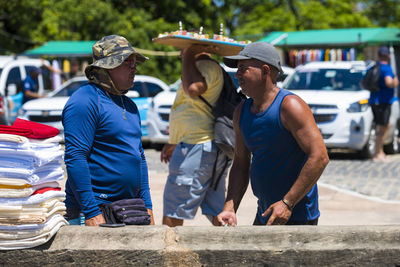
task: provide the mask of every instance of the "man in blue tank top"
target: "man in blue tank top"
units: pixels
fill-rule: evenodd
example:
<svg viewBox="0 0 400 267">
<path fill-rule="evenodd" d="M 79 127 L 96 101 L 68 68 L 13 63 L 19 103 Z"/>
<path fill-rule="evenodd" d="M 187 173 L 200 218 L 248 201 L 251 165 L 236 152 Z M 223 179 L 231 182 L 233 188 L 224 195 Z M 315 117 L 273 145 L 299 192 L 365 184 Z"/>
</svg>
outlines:
<svg viewBox="0 0 400 267">
<path fill-rule="evenodd" d="M 318 207 L 318 193 L 316 183 L 329 161 L 325 145 L 308 106 L 302 99 L 288 91 L 278 88 L 276 82 L 278 74 L 282 72 L 279 55 L 273 46 L 265 42 L 256 42 L 248 45 L 236 56 L 224 57 L 224 62 L 228 67 L 238 67 L 236 75 L 243 93 L 250 97 L 237 107 L 234 116 L 234 127 L 236 135 L 235 155 L 229 178 L 228 192 L 223 212 L 218 215 L 219 222 L 223 225 L 233 226 L 237 224 L 236 212 L 250 180 L 253 192 L 258 199 L 258 211 L 253 225 L 269 225 L 300 224 L 316 225 L 320 214 Z"/>
</svg>

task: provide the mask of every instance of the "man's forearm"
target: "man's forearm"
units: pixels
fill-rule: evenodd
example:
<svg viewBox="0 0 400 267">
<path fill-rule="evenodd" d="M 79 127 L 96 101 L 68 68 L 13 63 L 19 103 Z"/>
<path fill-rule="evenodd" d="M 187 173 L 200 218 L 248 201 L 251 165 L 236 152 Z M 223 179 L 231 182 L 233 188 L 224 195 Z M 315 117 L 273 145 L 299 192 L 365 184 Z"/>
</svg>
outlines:
<svg viewBox="0 0 400 267">
<path fill-rule="evenodd" d="M 309 157 L 302 169 L 297 180 L 295 182 L 289 191 L 283 198 L 288 201 L 292 206 L 295 206 L 311 189 L 316 183 L 322 174 L 329 161 L 327 155 L 321 155 L 314 157 Z"/>
<path fill-rule="evenodd" d="M 207 88 L 206 83 L 204 78 L 199 71 L 196 66 L 195 59 L 196 53 L 189 48 L 183 53 L 182 68 L 182 83 L 183 89 L 186 94 L 191 97 L 196 97 L 204 92 Z"/>
<path fill-rule="evenodd" d="M 228 191 L 225 204 L 224 209 L 225 210 L 235 211 L 236 212 L 245 193 L 247 189 L 249 182 L 249 176 L 248 172 L 240 172 L 239 169 L 232 166 L 229 177 L 229 182 Z"/>
</svg>

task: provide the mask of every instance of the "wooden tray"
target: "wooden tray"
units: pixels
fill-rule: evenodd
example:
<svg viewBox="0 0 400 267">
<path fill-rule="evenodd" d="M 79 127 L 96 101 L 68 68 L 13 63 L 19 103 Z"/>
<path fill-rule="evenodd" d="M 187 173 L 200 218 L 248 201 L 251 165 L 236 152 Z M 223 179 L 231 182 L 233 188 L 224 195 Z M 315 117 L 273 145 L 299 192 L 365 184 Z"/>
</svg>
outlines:
<svg viewBox="0 0 400 267">
<path fill-rule="evenodd" d="M 210 45 L 219 47 L 219 50 L 215 54 L 223 56 L 228 56 L 237 55 L 241 51 L 245 44 L 234 43 L 211 39 L 200 39 L 182 35 L 176 35 L 172 36 L 168 36 L 156 38 L 153 38 L 152 42 L 156 43 L 174 46 L 175 47 L 181 49 L 188 47 L 193 44 Z"/>
</svg>

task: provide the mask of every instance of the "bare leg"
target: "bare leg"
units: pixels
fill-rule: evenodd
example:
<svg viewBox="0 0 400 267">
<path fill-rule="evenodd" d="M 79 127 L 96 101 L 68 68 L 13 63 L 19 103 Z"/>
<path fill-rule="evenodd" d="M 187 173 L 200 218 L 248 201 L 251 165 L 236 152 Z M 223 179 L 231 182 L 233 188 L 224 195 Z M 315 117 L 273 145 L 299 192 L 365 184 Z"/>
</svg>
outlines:
<svg viewBox="0 0 400 267">
<path fill-rule="evenodd" d="M 385 139 L 390 126 L 390 124 L 386 124 L 388 125 L 377 125 L 376 128 L 375 150 L 375 154 L 373 158 L 375 160 L 385 160 L 386 156 L 386 155 L 383 150 L 384 141 Z"/>
<path fill-rule="evenodd" d="M 172 218 L 167 216 L 163 216 L 162 224 L 164 225 L 168 225 L 169 227 L 182 226 L 184 221 L 181 219 Z"/>
</svg>

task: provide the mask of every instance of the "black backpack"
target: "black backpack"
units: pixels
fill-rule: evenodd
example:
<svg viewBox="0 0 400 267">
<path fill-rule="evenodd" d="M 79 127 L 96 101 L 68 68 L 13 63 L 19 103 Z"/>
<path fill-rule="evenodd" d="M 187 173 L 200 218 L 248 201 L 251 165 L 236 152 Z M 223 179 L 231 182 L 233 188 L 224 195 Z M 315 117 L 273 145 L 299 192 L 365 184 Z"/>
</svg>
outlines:
<svg viewBox="0 0 400 267">
<path fill-rule="evenodd" d="M 224 82 L 223 87 L 217 101 L 213 108 L 201 95 L 198 97 L 210 107 L 215 118 L 214 131 L 214 140 L 219 149 L 225 154 L 228 158 L 233 159 L 234 153 L 235 139 L 235 135 L 233 127 L 233 114 L 236 107 L 243 99 L 246 99 L 245 95 L 240 92 L 238 92 L 236 87 L 228 73 L 221 67 L 223 74 Z"/>
<path fill-rule="evenodd" d="M 369 68 L 367 72 L 363 78 L 361 82 L 361 84 L 363 88 L 368 90 L 371 92 L 378 92 L 380 88 L 379 86 L 380 70 L 380 66 L 379 62 L 377 62 L 370 68 Z"/>
</svg>

